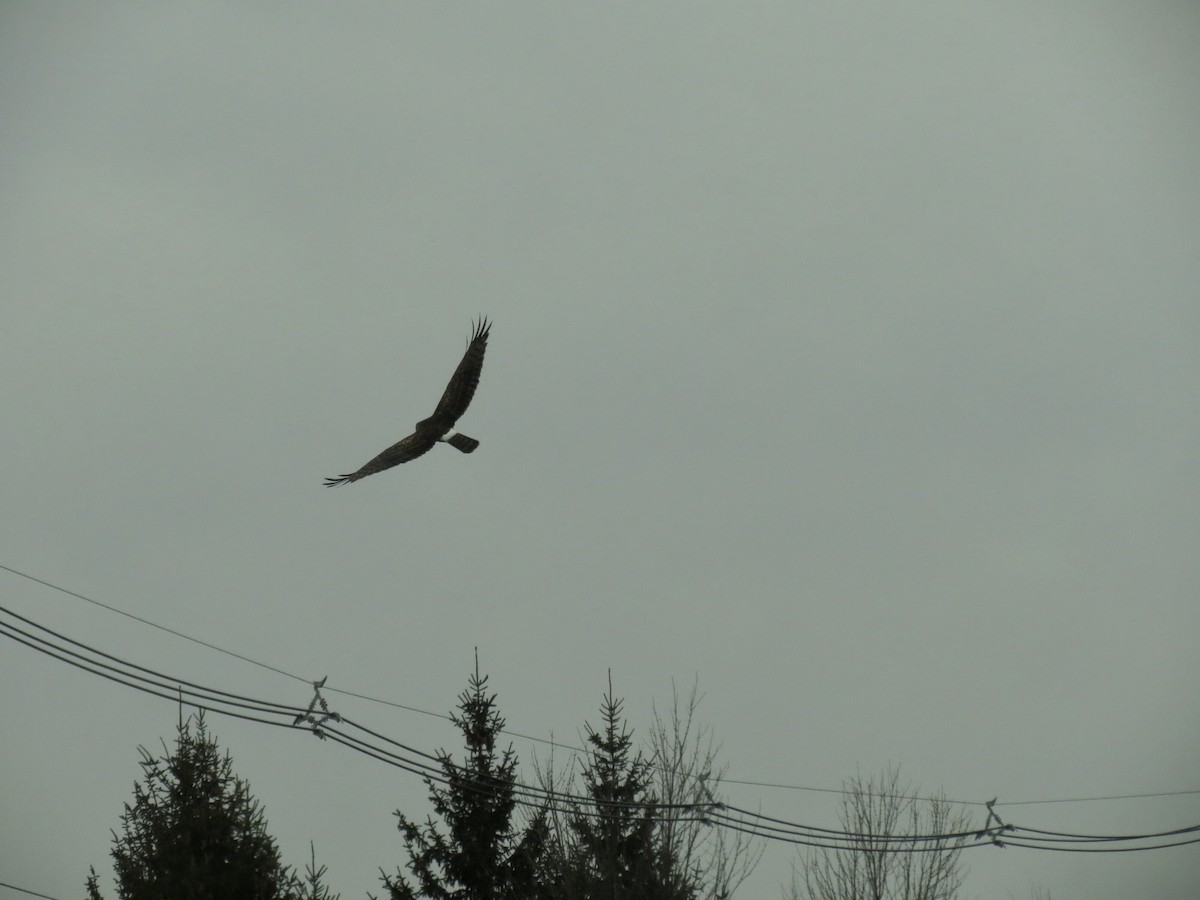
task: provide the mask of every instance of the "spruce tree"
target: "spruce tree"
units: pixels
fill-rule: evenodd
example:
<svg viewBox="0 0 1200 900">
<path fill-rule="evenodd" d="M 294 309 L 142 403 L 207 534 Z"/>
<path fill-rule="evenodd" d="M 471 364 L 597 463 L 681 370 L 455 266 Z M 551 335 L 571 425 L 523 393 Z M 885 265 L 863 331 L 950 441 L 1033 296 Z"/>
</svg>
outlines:
<svg viewBox="0 0 1200 900">
<path fill-rule="evenodd" d="M 672 887 L 672 860 L 663 858 L 657 835 L 658 822 L 652 790 L 652 763 L 633 749 L 633 735 L 622 720 L 622 700 L 613 696 L 610 673 L 609 687 L 601 706 L 602 725 L 599 731 L 586 724 L 589 751 L 582 775 L 589 806 L 578 809 L 568 821 L 574 838 L 569 849 L 564 882 L 568 896 L 612 900 L 681 900 L 692 895 L 686 888 Z"/>
<path fill-rule="evenodd" d="M 119 897 L 123 900 L 223 900 L 234 897 L 250 900 L 290 900 L 297 896 L 298 883 L 292 871 L 281 863 L 276 843 L 266 830 L 265 814 L 246 782 L 233 774 L 230 754 L 222 756 L 200 713 L 194 719 L 180 720 L 174 749 L 157 758 L 141 747 L 144 781 L 135 784 L 133 805 L 125 804 L 120 835 L 114 832 L 112 853 Z M 94 869 L 87 883 L 89 898 L 99 900 L 98 886 Z"/>
<path fill-rule="evenodd" d="M 475 672 L 459 697 L 458 712 L 450 717 L 463 734 L 466 756 L 459 766 L 445 750 L 437 753 L 445 785 L 426 777 L 433 809 L 444 825 L 440 828 L 431 817 L 420 825 L 397 810 L 398 825 L 409 859 L 406 865 L 415 880 L 414 886 L 399 872 L 382 877 L 392 900 L 461 898 L 465 900 L 518 900 L 543 896 L 542 858 L 545 839 L 544 815 L 538 813 L 522 828 L 514 820 L 516 803 L 514 792 L 517 757 L 511 746 L 499 753 L 496 744 L 505 723 L 496 710 L 496 695 L 487 693 L 487 677 L 479 675 L 477 658 Z"/>
</svg>

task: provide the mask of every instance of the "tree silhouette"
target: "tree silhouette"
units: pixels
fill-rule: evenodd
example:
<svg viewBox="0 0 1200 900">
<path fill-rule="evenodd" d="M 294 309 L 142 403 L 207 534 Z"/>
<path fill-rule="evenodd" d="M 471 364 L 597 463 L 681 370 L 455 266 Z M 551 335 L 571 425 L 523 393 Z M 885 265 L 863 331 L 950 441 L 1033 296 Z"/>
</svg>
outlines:
<svg viewBox="0 0 1200 900">
<path fill-rule="evenodd" d="M 521 828 L 514 822 L 515 802 L 514 788 L 517 757 L 511 746 L 499 753 L 495 745 L 505 723 L 496 710 L 496 694 L 487 694 L 487 676 L 479 676 L 478 658 L 467 688 L 459 695 L 458 712 L 450 717 L 463 734 L 467 756 L 460 766 L 445 751 L 438 752 L 442 778 L 425 777 L 434 811 L 444 824 L 444 830 L 431 817 L 420 825 L 399 811 L 395 813 L 409 859 L 406 865 L 416 882 L 412 885 L 401 872 L 381 876 L 392 900 L 413 900 L 418 897 L 471 900 L 523 900 L 545 896 L 546 882 L 544 876 L 545 816 L 539 811 Z"/>
<path fill-rule="evenodd" d="M 916 799 L 909 785 L 900 781 L 899 768 L 891 765 L 876 778 L 857 775 L 845 784 L 841 822 L 844 831 L 854 835 L 855 850 L 814 850 L 800 858 L 801 877 L 792 879 L 791 900 L 949 900 L 957 895 L 965 873 L 960 860 L 964 838 L 956 836 L 970 830 L 969 818 L 941 797 L 923 801 Z M 897 846 L 887 838 L 906 835 L 943 836 L 924 842 L 924 853 Z"/>
<path fill-rule="evenodd" d="M 547 818 L 549 868 L 554 872 L 552 895 L 557 900 L 723 900 L 732 896 L 761 858 L 764 842 L 739 834 L 729 835 L 710 825 L 707 812 L 718 800 L 723 772 L 717 765 L 718 751 L 711 730 L 696 723 L 696 711 L 701 699 L 696 686 L 684 697 L 673 687 L 671 705 L 662 713 L 656 706 L 645 744 L 649 751 L 635 750 L 634 738 L 623 717 L 622 700 L 613 695 L 611 675 L 601 706 L 601 726 L 598 730 L 585 723 L 587 751 L 579 772 L 556 773 L 553 756 L 535 766 L 541 786 L 559 797 Z"/>
<path fill-rule="evenodd" d="M 656 827 L 655 837 L 662 866 L 660 877 L 677 891 L 685 888 L 698 900 L 724 900 L 732 895 L 753 871 L 765 851 L 765 842 L 740 832 L 710 827 L 702 812 L 719 800 L 724 769 L 718 762 L 720 748 L 710 728 L 699 723 L 696 712 L 703 697 L 695 681 L 685 695 L 672 683 L 671 704 L 662 710 L 655 703 L 648 737 L 654 778 L 651 788 L 662 805 Z"/>
<path fill-rule="evenodd" d="M 221 756 L 215 739 L 209 734 L 202 714 L 180 721 L 173 753 L 163 744 L 164 756 L 156 758 L 140 747 L 144 780 L 134 786 L 134 803 L 124 805 L 120 836 L 114 831 L 112 855 L 119 896 L 122 900 L 222 900 L 233 897 L 249 900 L 294 900 L 302 895 L 293 872 L 281 863 L 275 840 L 267 832 L 264 811 L 250 793 L 248 784 L 233 774 L 231 756 Z M 100 900 L 98 884 L 94 869 L 87 881 L 89 899 Z"/>
<path fill-rule="evenodd" d="M 653 776 L 650 762 L 633 749 L 633 737 L 622 719 L 622 700 L 613 696 L 610 672 L 609 687 L 601 706 L 602 725 L 598 731 L 587 724 L 588 755 L 582 773 L 585 792 L 591 804 L 577 809 L 568 819 L 572 839 L 566 843 L 565 877 L 561 883 L 564 896 L 613 900 L 681 900 L 692 897 L 690 886 L 670 877 L 671 861 L 660 856 L 661 843 L 656 840 L 656 803 L 650 791 Z"/>
</svg>

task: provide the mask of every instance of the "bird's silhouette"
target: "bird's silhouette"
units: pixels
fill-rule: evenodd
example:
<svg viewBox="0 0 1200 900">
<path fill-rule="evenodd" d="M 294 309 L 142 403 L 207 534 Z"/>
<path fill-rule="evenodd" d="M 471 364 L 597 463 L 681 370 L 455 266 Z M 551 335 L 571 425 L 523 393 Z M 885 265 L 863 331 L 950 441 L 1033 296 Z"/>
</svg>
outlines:
<svg viewBox="0 0 1200 900">
<path fill-rule="evenodd" d="M 414 459 L 429 451 L 437 442 L 442 441 L 464 453 L 472 453 L 480 442 L 456 431 L 453 427 L 468 408 L 478 384 L 491 325 L 485 317 L 473 324 L 474 329 L 466 350 L 432 415 L 416 424 L 414 432 L 382 452 L 355 472 L 325 479 L 325 486 L 331 487 L 349 483 Z"/>
</svg>

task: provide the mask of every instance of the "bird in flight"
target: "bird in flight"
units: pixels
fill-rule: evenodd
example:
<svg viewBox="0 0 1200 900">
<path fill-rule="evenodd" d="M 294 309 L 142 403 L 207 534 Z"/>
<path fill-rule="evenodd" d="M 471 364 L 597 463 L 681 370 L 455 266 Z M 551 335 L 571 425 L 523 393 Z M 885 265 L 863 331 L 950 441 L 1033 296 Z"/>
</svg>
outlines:
<svg viewBox="0 0 1200 900">
<path fill-rule="evenodd" d="M 432 415 L 416 424 L 414 432 L 382 452 L 353 473 L 325 479 L 325 486 L 330 487 L 350 483 L 416 458 L 427 452 L 440 440 L 465 453 L 472 453 L 480 442 L 453 429 L 457 421 L 466 411 L 473 397 L 479 381 L 491 325 L 485 317 L 476 322 L 466 350 Z"/>
</svg>

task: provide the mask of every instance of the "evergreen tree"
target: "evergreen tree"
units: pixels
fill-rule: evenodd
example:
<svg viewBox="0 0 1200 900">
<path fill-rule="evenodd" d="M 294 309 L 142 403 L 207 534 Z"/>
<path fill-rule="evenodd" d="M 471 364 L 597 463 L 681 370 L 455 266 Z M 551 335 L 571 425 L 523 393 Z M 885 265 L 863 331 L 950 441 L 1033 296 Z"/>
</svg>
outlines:
<svg viewBox="0 0 1200 900">
<path fill-rule="evenodd" d="M 265 815 L 246 782 L 233 774 L 231 756 L 221 754 L 201 714 L 179 722 L 175 748 L 158 759 L 141 747 L 144 782 L 135 784 L 133 805 L 126 804 L 121 818 L 122 834 L 113 833 L 113 857 L 119 897 L 123 900 L 223 900 L 235 897 L 250 900 L 291 900 L 298 896 L 298 882 L 289 868 L 282 865 L 274 839 L 267 833 Z M 89 899 L 100 900 L 94 868 L 87 882 Z"/>
<path fill-rule="evenodd" d="M 340 894 L 332 894 L 329 889 L 324 883 L 323 878 L 328 868 L 323 864 L 318 867 L 315 856 L 315 846 L 310 842 L 310 861 L 306 866 L 304 878 L 300 881 L 301 887 L 294 900 L 340 900 Z"/>
<path fill-rule="evenodd" d="M 578 887 L 570 892 L 589 897 L 619 900 L 665 896 L 657 883 L 655 859 L 653 798 L 649 793 L 651 768 L 640 752 L 634 753 L 632 733 L 624 727 L 621 716 L 622 700 L 612 697 L 611 679 L 601 707 L 602 726 L 599 731 L 586 724 L 589 753 L 582 775 L 591 806 L 576 812 L 568 822 L 575 837 L 574 881 Z"/>
<path fill-rule="evenodd" d="M 671 812 L 657 805 L 654 763 L 634 748 L 633 735 L 622 720 L 622 700 L 613 696 L 610 674 L 609 687 L 601 705 L 601 726 L 598 730 L 586 724 L 588 751 L 581 773 L 583 800 L 566 817 L 566 826 L 554 828 L 555 897 L 564 900 L 691 900 L 697 895 L 689 869 L 677 859 L 672 844 L 664 839 L 663 826 L 674 821 Z"/>
<path fill-rule="evenodd" d="M 467 900 L 526 900 L 544 895 L 543 863 L 545 838 L 544 815 L 539 813 L 521 829 L 514 823 L 516 755 L 511 746 L 498 754 L 496 743 L 505 723 L 496 710 L 496 695 L 486 693 L 487 677 L 478 675 L 478 659 L 467 689 L 459 695 L 458 713 L 450 716 L 465 738 L 466 759 L 458 766 L 444 750 L 437 754 L 446 786 L 426 777 L 434 810 L 444 824 L 444 832 L 430 817 L 422 825 L 395 811 L 409 860 L 407 866 L 416 882 L 414 888 L 398 870 L 394 876 L 382 875 L 392 900 L 461 898 Z"/>
</svg>

